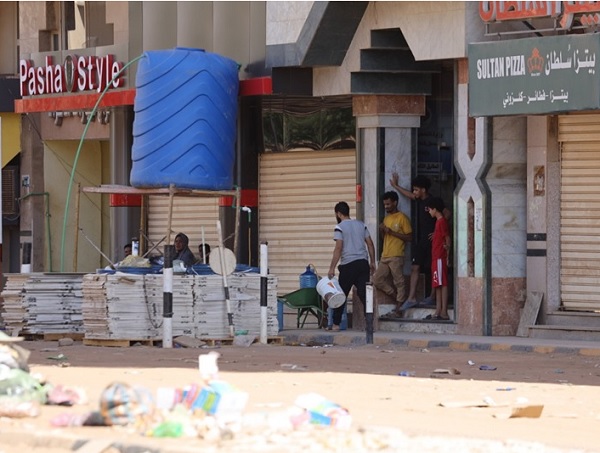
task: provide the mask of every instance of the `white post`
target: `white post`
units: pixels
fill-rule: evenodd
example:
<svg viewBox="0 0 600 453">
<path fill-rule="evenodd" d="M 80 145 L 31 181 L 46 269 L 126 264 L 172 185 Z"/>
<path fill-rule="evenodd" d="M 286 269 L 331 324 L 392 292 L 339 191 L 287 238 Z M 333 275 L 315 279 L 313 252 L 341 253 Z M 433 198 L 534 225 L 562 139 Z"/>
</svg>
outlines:
<svg viewBox="0 0 600 453">
<path fill-rule="evenodd" d="M 225 263 L 224 252 L 224 245 L 222 235 L 221 223 L 220 220 L 217 220 L 217 225 L 219 245 L 219 252 L 221 267 L 221 271 L 224 289 L 225 298 L 227 314 L 229 330 L 232 338 L 235 336 L 235 333 L 233 321 L 233 314 L 231 310 L 230 296 L 229 289 L 227 281 L 227 271 Z"/>
<path fill-rule="evenodd" d="M 22 245 L 22 256 L 21 273 L 31 273 L 31 262 L 32 246 L 32 242 L 23 242 Z"/>
<path fill-rule="evenodd" d="M 172 340 L 173 336 L 172 331 L 173 303 L 172 292 L 173 294 L 173 265 L 174 247 L 171 245 L 164 245 L 164 252 L 163 283 L 163 337 L 162 348 L 172 348 L 173 345 Z"/>
<path fill-rule="evenodd" d="M 2 203 L 0 203 L 0 252 L 2 251 L 2 247 L 3 239 L 2 240 L 3 232 L 3 222 L 2 220 L 3 216 L 2 207 Z M 0 187 L 2 187 L 1 170 L 3 168 L 4 164 L 2 158 L 2 140 L 0 139 Z M 2 137 L 2 120 L 0 117 L 0 138 Z"/>
<path fill-rule="evenodd" d="M 366 344 L 373 344 L 373 287 L 371 283 L 367 283 L 366 288 L 366 299 L 365 303 L 366 313 Z"/>
<path fill-rule="evenodd" d="M 203 264 L 206 264 L 207 262 L 206 257 L 205 238 L 205 231 L 204 226 L 201 227 L 202 253 L 203 257 L 202 255 L 203 261 L 202 259 Z"/>
<path fill-rule="evenodd" d="M 267 242 L 260 244 L 260 276 L 261 274 L 260 284 L 260 343 L 265 344 L 268 342 L 267 335 L 267 291 L 268 259 L 268 251 Z"/>
</svg>

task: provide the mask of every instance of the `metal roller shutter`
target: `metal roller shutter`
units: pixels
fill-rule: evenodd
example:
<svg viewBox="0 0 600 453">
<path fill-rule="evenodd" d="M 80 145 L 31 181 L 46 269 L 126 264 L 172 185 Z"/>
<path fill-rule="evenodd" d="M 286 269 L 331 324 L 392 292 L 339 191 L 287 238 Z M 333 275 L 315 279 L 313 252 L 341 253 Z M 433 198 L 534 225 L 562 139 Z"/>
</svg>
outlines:
<svg viewBox="0 0 600 453">
<path fill-rule="evenodd" d="M 205 241 L 212 247 L 216 247 L 218 240 L 216 222 L 219 218 L 218 197 L 173 197 L 173 214 L 171 224 L 172 233 L 171 238 L 171 244 L 176 234 L 183 231 L 189 238 L 189 245 L 196 258 L 200 258 L 198 251 L 198 245 L 202 243 L 202 226 L 204 229 Z M 148 204 L 148 237 L 155 244 L 165 236 L 168 224 L 169 196 L 150 196 Z M 157 249 L 162 253 L 164 249 L 164 240 Z M 153 245 L 149 243 L 148 248 Z"/>
<path fill-rule="evenodd" d="M 563 307 L 568 310 L 581 311 L 591 311 L 600 310 L 600 135 L 600 115 L 595 114 L 585 115 L 568 115 L 559 117 L 559 141 L 562 145 L 561 156 L 561 193 L 560 226 L 561 254 L 561 296 Z"/>
<path fill-rule="evenodd" d="M 320 276 L 325 276 L 329 268 L 334 246 L 333 231 L 336 224 L 333 208 L 338 201 L 346 201 L 350 206 L 352 219 L 356 217 L 356 166 L 355 149 L 341 151 L 316 151 L 261 154 L 260 163 L 259 218 L 259 232 L 260 242 L 268 242 L 269 264 L 270 272 L 278 277 L 278 291 L 280 295 L 299 289 L 299 275 L 304 272 L 308 264 L 313 264 Z"/>
</svg>

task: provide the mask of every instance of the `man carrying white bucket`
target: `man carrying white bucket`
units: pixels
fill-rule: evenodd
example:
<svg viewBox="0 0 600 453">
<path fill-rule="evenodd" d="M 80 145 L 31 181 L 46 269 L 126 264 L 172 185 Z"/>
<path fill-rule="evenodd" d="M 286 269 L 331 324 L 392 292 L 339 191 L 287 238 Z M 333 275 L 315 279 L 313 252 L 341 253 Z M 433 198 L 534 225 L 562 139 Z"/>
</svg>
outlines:
<svg viewBox="0 0 600 453">
<path fill-rule="evenodd" d="M 363 310 L 365 309 L 366 293 L 366 283 L 370 280 L 370 276 L 375 272 L 375 254 L 373 242 L 366 226 L 363 222 L 355 219 L 350 219 L 350 209 L 348 204 L 342 201 L 335 205 L 334 210 L 338 224 L 334 230 L 335 247 L 327 278 L 333 279 L 335 275 L 335 267 L 339 261 L 339 283 L 346 299 L 353 285 L 356 286 L 358 295 L 363 304 Z M 339 331 L 342 316 L 346 302 L 334 309 L 332 330 Z"/>
</svg>

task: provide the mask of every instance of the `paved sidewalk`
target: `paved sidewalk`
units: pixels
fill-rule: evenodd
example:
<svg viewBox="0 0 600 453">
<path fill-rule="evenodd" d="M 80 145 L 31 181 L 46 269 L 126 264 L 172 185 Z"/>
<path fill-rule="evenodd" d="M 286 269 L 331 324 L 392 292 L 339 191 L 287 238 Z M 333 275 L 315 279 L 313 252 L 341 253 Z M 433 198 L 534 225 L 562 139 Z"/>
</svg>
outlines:
<svg viewBox="0 0 600 453">
<path fill-rule="evenodd" d="M 600 356 L 600 342 L 588 341 L 558 340 L 552 340 L 511 336 L 469 336 L 465 335 L 417 333 L 409 332 L 375 332 L 373 336 L 373 344 L 377 346 L 420 348 L 446 348 L 463 351 L 475 350 L 486 351 L 507 351 L 532 352 L 545 354 L 560 353 L 590 356 Z M 366 344 L 366 332 L 349 330 L 337 332 L 333 332 L 321 329 L 308 329 L 290 330 L 286 329 L 279 332 L 279 335 L 284 337 L 285 344 L 332 344 L 342 346 L 360 346 Z"/>
</svg>

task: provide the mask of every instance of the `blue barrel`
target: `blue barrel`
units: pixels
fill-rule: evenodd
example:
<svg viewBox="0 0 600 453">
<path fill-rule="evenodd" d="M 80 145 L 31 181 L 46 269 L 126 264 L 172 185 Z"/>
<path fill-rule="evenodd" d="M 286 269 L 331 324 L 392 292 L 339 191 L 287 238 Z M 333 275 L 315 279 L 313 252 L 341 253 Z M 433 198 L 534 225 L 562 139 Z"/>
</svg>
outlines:
<svg viewBox="0 0 600 453">
<path fill-rule="evenodd" d="M 134 108 L 131 185 L 138 188 L 168 187 L 171 183 L 180 188 L 211 190 L 230 190 L 233 186 L 233 169 L 235 157 L 238 81 L 238 65 L 233 60 L 199 49 L 178 48 L 170 50 L 147 51 L 139 63 L 136 79 L 136 93 Z"/>
</svg>

